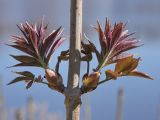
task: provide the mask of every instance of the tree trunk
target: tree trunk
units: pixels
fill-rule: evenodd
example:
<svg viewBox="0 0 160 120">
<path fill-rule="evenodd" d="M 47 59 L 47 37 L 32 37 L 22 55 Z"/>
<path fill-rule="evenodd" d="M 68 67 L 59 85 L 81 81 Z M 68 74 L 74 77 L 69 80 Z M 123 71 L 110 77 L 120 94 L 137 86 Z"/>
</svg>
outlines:
<svg viewBox="0 0 160 120">
<path fill-rule="evenodd" d="M 70 50 L 69 67 L 68 80 L 67 87 L 65 91 L 65 97 L 66 113 L 66 120 L 79 120 L 80 112 L 81 98 L 81 94 L 79 86 L 80 70 L 80 60 L 81 56 L 80 54 L 81 48 L 81 44 L 82 26 L 82 0 L 71 0 L 70 19 Z"/>
</svg>

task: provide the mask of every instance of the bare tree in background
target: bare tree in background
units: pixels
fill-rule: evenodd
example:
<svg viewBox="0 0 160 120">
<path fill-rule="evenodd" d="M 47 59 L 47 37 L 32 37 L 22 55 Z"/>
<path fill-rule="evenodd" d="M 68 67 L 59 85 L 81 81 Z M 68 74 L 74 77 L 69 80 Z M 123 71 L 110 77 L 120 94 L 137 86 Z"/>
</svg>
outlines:
<svg viewBox="0 0 160 120">
<path fill-rule="evenodd" d="M 117 107 L 116 111 L 117 109 L 116 114 L 116 120 L 123 120 L 123 114 L 124 100 L 124 92 L 123 88 L 121 88 L 118 90 L 117 101 Z"/>
<path fill-rule="evenodd" d="M 35 108 L 34 104 L 33 99 L 32 97 L 29 97 L 27 103 L 27 120 L 35 120 L 34 117 L 35 112 Z"/>
<path fill-rule="evenodd" d="M 3 84 L 1 83 L 3 83 L 0 77 L 0 120 L 7 120 L 7 113 L 5 107 L 5 102 L 3 94 Z"/>
<path fill-rule="evenodd" d="M 15 112 L 15 116 L 16 120 L 24 120 L 24 117 L 21 109 L 16 109 Z"/>
<path fill-rule="evenodd" d="M 107 17 L 104 31 L 98 21 L 97 23 L 97 27 L 92 27 L 97 31 L 99 38 L 99 42 L 102 50 L 98 50 L 96 46 L 86 35 L 82 36 L 82 0 L 71 0 L 70 19 L 70 45 L 69 49 L 61 52 L 61 53 L 57 58 L 57 63 L 54 70 L 49 67 L 49 63 L 52 55 L 57 48 L 63 43 L 64 39 L 61 35 L 63 29 L 60 27 L 47 36 L 46 35 L 46 31 L 48 26 L 44 24 L 44 21 L 37 25 L 27 23 L 18 25 L 18 27 L 24 36 L 12 36 L 13 40 L 13 44 L 8 45 L 19 50 L 27 54 L 22 55 L 10 55 L 15 59 L 20 62 L 12 67 L 25 66 L 39 67 L 44 69 L 45 73 L 45 77 L 43 78 L 42 75 L 35 76 L 33 72 L 26 71 L 14 72 L 19 75 L 19 76 L 12 80 L 8 85 L 22 81 L 25 81 L 27 90 L 34 84 L 37 83 L 41 83 L 48 86 L 51 89 L 63 94 L 65 96 L 66 116 L 66 120 L 79 120 L 80 116 L 81 96 L 96 89 L 100 85 L 110 80 L 115 80 L 119 77 L 126 76 L 132 76 L 143 77 L 149 79 L 154 79 L 148 75 L 136 69 L 139 63 L 140 58 L 135 58 L 133 54 L 126 53 L 126 51 L 136 48 L 141 46 L 140 41 L 133 37 L 132 38 L 133 33 L 128 33 L 128 30 L 125 29 L 126 25 L 122 22 L 116 23 L 113 27 Z M 68 80 L 67 85 L 64 85 L 63 81 L 63 77 L 59 71 L 60 63 L 63 61 L 69 61 Z M 87 62 L 87 69 L 86 73 L 82 76 L 82 85 L 80 85 L 80 66 L 81 62 Z M 98 62 L 94 66 L 91 73 L 90 70 L 90 63 L 93 57 L 92 54 L 95 54 Z M 106 65 L 107 66 L 113 64 L 116 68 L 113 70 L 109 69 L 105 70 L 105 73 L 102 72 L 102 69 L 106 69 Z M 105 74 L 106 76 L 104 80 L 99 80 L 102 74 Z M 82 40 L 85 36 L 86 42 Z M 47 81 L 43 80 L 46 79 Z"/>
</svg>

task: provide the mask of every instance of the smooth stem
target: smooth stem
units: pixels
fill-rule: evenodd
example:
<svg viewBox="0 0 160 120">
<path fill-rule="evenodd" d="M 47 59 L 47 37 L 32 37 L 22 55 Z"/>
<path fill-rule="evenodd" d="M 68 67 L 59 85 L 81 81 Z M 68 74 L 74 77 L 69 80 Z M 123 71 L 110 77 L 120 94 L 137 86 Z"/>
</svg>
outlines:
<svg viewBox="0 0 160 120">
<path fill-rule="evenodd" d="M 66 120 L 79 120 L 80 112 L 81 99 L 80 98 L 81 94 L 79 86 L 80 70 L 80 60 L 81 56 L 80 55 L 81 47 L 82 23 L 82 0 L 71 0 L 70 18 L 70 50 L 69 67 L 68 80 L 67 87 L 65 91 L 65 97 L 66 113 Z"/>
<path fill-rule="evenodd" d="M 89 75 L 89 71 L 90 65 L 89 61 L 87 61 L 87 75 Z"/>
<path fill-rule="evenodd" d="M 37 83 L 41 83 L 46 85 L 50 85 L 46 82 L 42 81 L 34 81 Z"/>
<path fill-rule="evenodd" d="M 111 80 L 110 78 L 108 79 L 106 79 L 99 82 L 98 85 L 99 85 L 108 81 Z"/>
</svg>

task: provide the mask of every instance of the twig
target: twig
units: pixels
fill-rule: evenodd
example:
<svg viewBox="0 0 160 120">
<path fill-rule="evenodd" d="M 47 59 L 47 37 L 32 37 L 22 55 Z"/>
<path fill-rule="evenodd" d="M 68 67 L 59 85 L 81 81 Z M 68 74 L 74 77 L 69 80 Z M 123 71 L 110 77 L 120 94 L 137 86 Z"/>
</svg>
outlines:
<svg viewBox="0 0 160 120">
<path fill-rule="evenodd" d="M 58 61 L 55 68 L 56 73 L 59 73 L 59 67 L 61 60 L 58 56 Z"/>
<path fill-rule="evenodd" d="M 46 82 L 42 81 L 34 81 L 37 83 L 41 83 L 46 85 L 50 85 Z"/>
<path fill-rule="evenodd" d="M 87 61 L 87 75 L 89 75 L 89 71 L 90 65 L 89 61 Z"/>
<path fill-rule="evenodd" d="M 99 82 L 98 85 L 99 85 L 108 81 L 112 79 L 110 78 L 108 79 L 106 79 Z"/>
</svg>

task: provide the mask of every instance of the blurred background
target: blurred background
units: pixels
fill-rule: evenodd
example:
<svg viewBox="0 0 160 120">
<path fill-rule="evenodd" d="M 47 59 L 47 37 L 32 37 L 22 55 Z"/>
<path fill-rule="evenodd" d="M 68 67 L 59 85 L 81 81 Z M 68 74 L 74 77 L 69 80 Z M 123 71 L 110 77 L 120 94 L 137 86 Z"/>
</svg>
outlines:
<svg viewBox="0 0 160 120">
<path fill-rule="evenodd" d="M 100 86 L 94 92 L 83 95 L 82 101 L 81 120 L 148 120 L 160 120 L 160 62 L 160 13 L 160 0 L 84 0 L 83 15 L 83 30 L 92 41 L 96 44 L 98 40 L 98 37 L 94 29 L 89 26 L 91 25 L 95 25 L 98 19 L 103 26 L 107 16 L 113 24 L 119 21 L 127 22 L 127 27 L 130 32 L 136 32 L 136 37 L 140 39 L 145 45 L 131 52 L 136 54 L 136 56 L 142 56 L 142 61 L 138 68 L 141 71 L 148 73 L 156 79 L 152 81 L 141 78 L 131 77 L 124 77 L 114 81 L 110 81 Z M 33 85 L 31 89 L 27 90 L 26 91 L 24 83 L 20 83 L 9 86 L 5 85 L 16 76 L 10 71 L 23 69 L 32 71 L 43 74 L 43 71 L 35 68 L 18 68 L 6 69 L 7 66 L 13 65 L 17 62 L 10 57 L 9 54 L 20 54 L 16 50 L 3 45 L 3 43 L 8 43 L 11 39 L 10 35 L 21 35 L 16 26 L 16 25 L 27 21 L 31 23 L 39 22 L 44 15 L 46 21 L 49 25 L 49 29 L 48 33 L 62 25 L 64 29 L 63 35 L 67 38 L 64 44 L 57 50 L 52 59 L 51 65 L 53 68 L 56 62 L 56 57 L 61 50 L 66 50 L 68 46 L 69 30 L 69 24 L 70 0 L 0 0 L 0 74 L 0 120 L 23 120 L 24 118 L 28 120 L 65 120 L 64 98 L 61 94 L 52 91 L 43 85 L 37 84 Z M 68 65 L 66 62 L 61 65 L 61 71 L 66 84 Z M 86 68 L 86 64 L 82 62 L 82 76 L 85 72 Z M 116 118 L 118 111 L 120 109 L 122 117 Z M 91 67 L 95 67 L 93 62 Z M 27 117 L 31 114 L 31 118 Z"/>
</svg>

